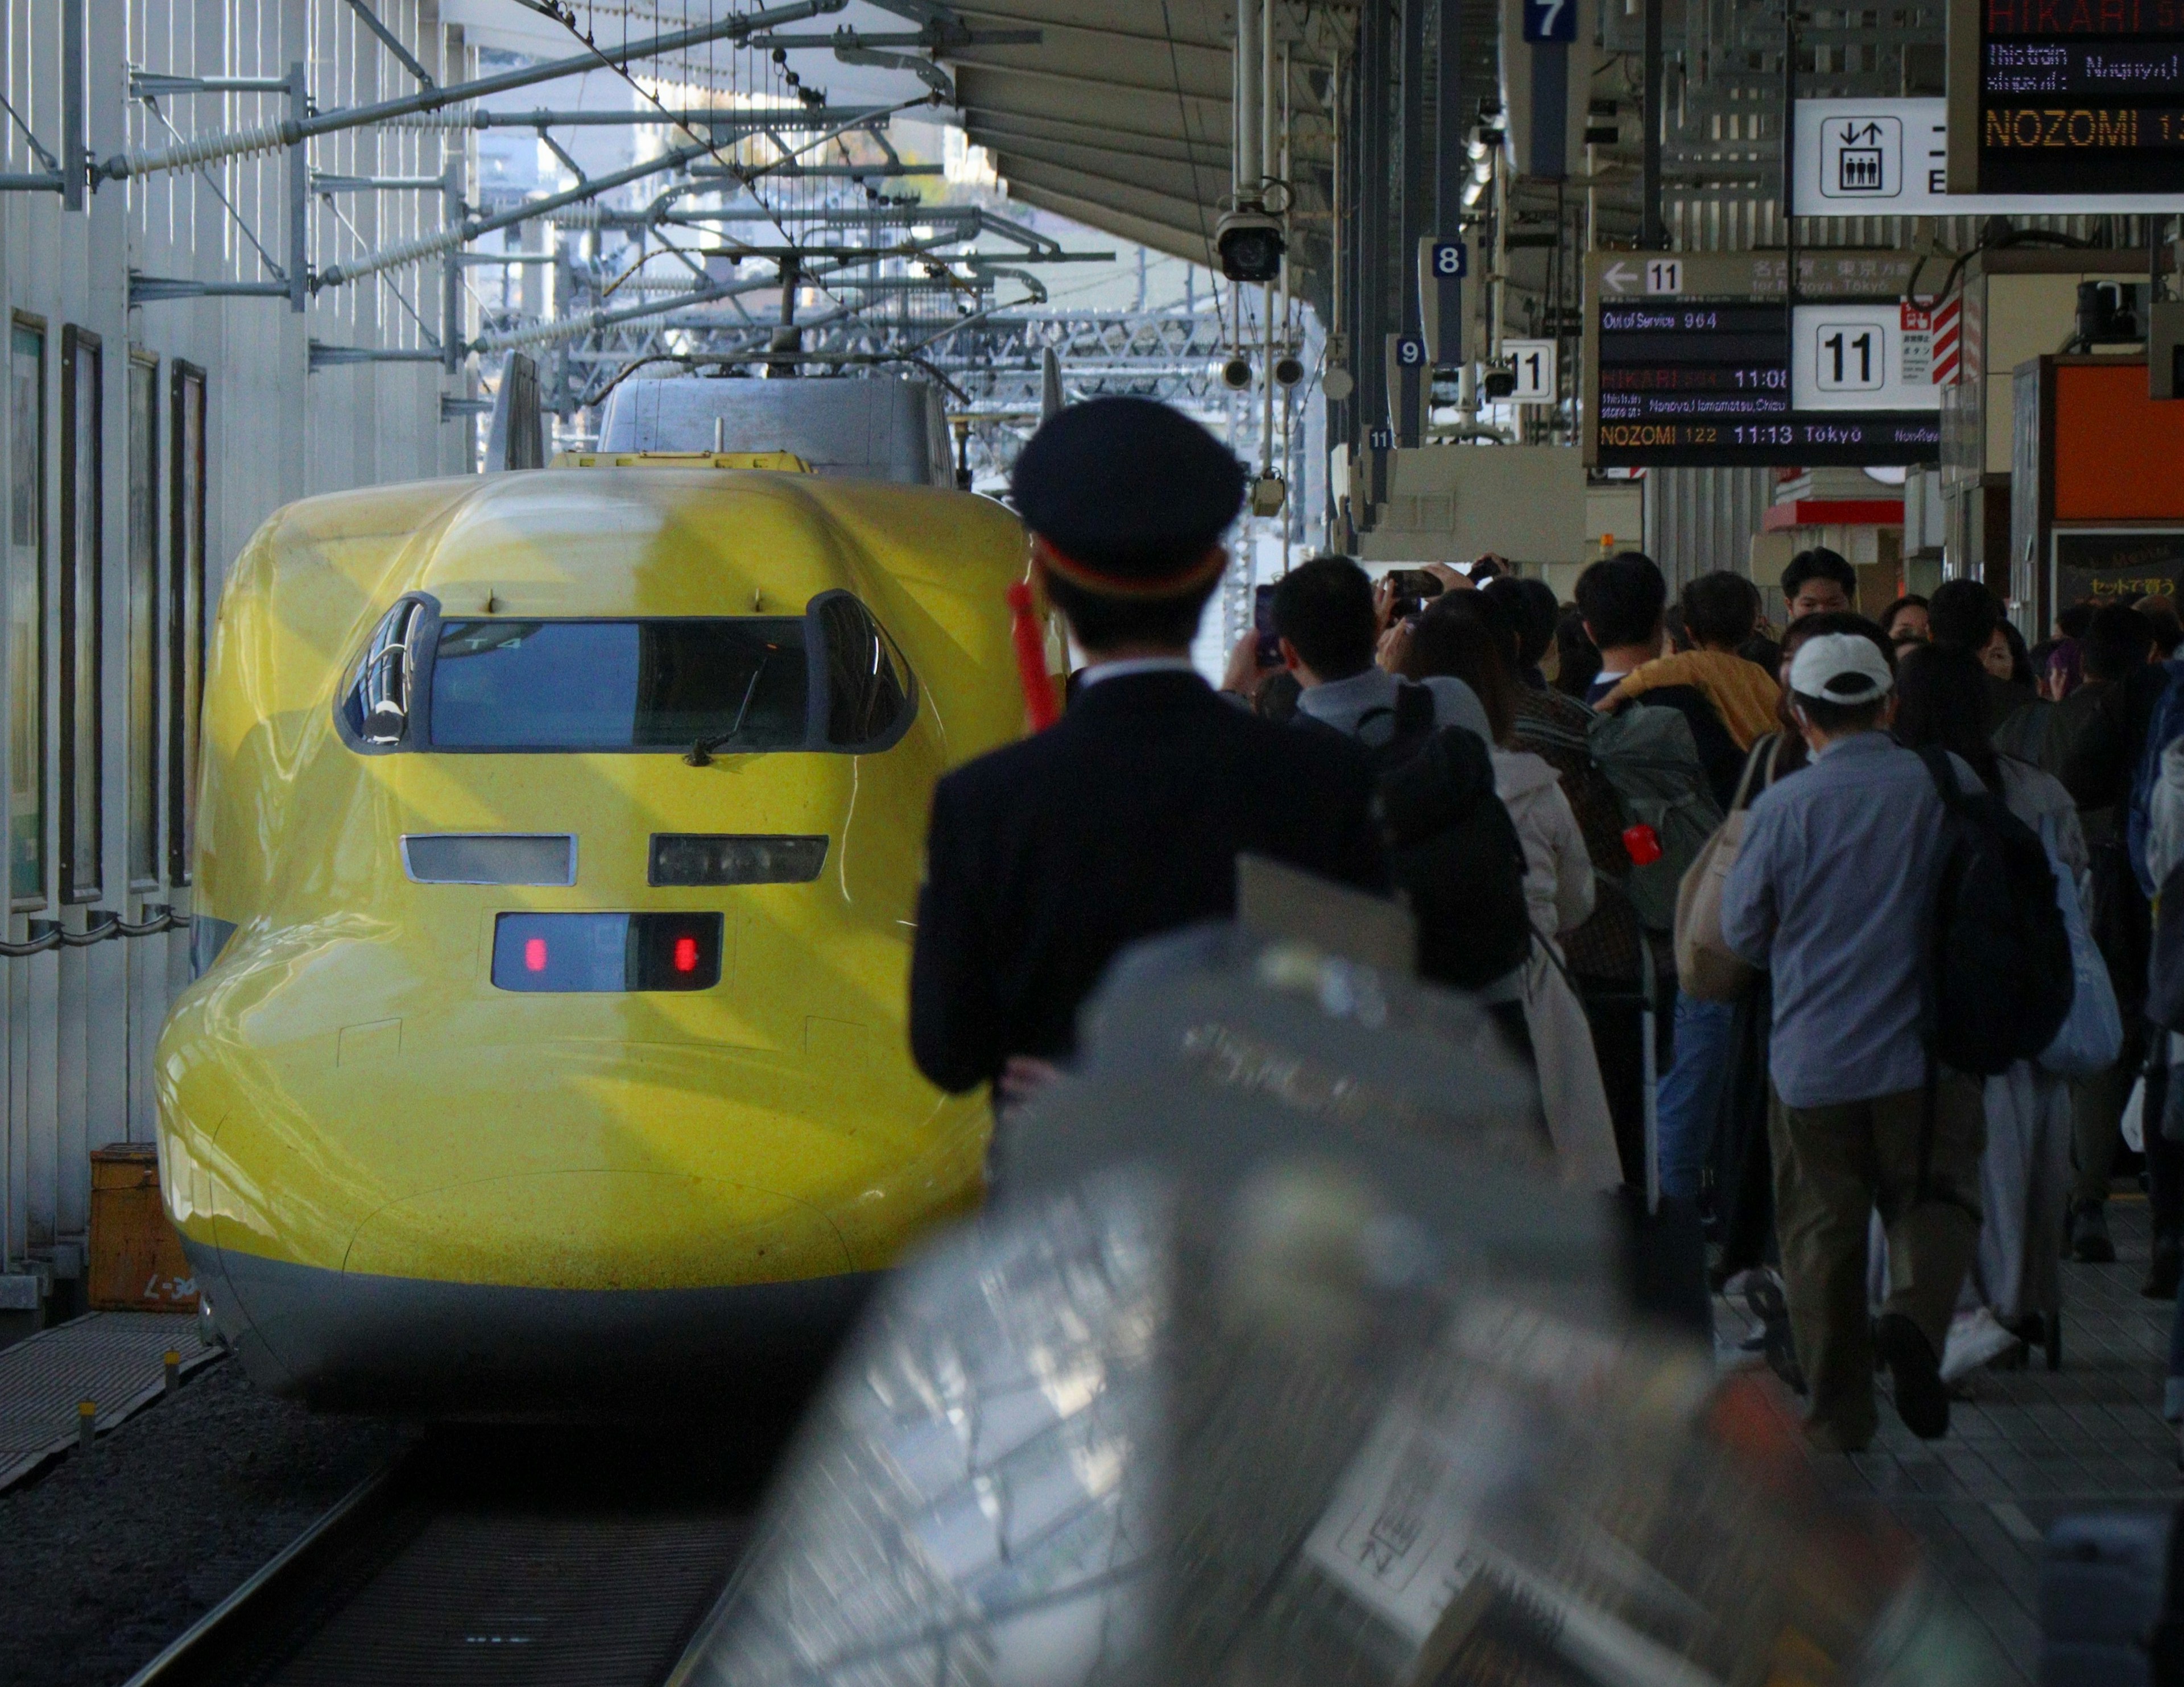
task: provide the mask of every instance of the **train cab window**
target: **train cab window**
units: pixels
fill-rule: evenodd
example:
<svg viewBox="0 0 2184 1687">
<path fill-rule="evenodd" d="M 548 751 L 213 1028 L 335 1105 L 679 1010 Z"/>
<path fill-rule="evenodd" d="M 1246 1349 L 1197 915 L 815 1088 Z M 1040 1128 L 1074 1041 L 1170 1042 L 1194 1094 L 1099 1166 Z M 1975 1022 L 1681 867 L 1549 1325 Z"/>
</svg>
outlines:
<svg viewBox="0 0 2184 1687">
<path fill-rule="evenodd" d="M 734 619 L 579 621 L 447 621 L 438 631 L 430 685 L 430 742 L 434 749 L 586 751 L 688 749 L 699 743 L 733 753 L 801 749 L 809 738 L 810 676 L 803 619 L 741 616 Z"/>
<path fill-rule="evenodd" d="M 407 737 L 416 657 L 416 639 L 424 626 L 426 605 L 415 598 L 404 598 L 384 615 L 374 631 L 344 699 L 343 711 L 352 737 L 365 744 L 383 749 L 400 744 Z"/>
<path fill-rule="evenodd" d="M 827 686 L 827 738 L 830 746 L 846 749 L 883 748 L 899 736 L 914 710 L 915 682 L 906 662 L 891 638 L 861 604 L 844 593 L 822 597 L 813 607 L 825 640 Z"/>
</svg>

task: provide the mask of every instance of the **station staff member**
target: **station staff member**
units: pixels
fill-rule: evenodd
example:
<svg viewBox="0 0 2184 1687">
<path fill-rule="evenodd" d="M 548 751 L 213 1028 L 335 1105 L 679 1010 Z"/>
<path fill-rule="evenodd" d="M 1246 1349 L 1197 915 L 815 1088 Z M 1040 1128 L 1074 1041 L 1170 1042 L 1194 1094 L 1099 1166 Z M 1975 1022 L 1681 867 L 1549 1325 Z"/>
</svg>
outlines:
<svg viewBox="0 0 2184 1687">
<path fill-rule="evenodd" d="M 1001 1102 L 1028 1095 L 1072 1051 L 1077 1011 L 1117 953 L 1139 938 L 1234 913 L 1236 855 L 1256 853 L 1351 885 L 1379 890 L 1384 883 L 1363 755 L 1346 742 L 1264 721 L 1224 702 L 1195 671 L 1189 654 L 1203 610 L 1228 562 L 1220 540 L 1241 507 L 1245 478 L 1238 459 L 1196 423 L 1150 399 L 1111 397 L 1067 408 L 1045 422 L 1018 457 L 1012 497 L 1029 530 L 1033 578 L 1070 628 L 1086 662 L 1075 701 L 1053 728 L 978 758 L 941 779 L 934 797 L 911 977 L 911 1036 L 916 1064 L 940 1088 L 959 1093 L 991 1081 Z"/>
</svg>

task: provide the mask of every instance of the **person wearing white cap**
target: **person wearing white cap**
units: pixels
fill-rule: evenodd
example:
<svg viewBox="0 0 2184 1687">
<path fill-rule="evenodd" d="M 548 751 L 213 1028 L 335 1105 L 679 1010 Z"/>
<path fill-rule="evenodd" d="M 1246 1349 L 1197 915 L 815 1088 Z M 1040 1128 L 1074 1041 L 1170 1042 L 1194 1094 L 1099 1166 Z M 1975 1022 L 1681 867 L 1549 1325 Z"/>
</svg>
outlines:
<svg viewBox="0 0 2184 1687">
<path fill-rule="evenodd" d="M 1867 1446 L 1877 1427 L 1872 1384 L 1875 1351 L 1893 1375 L 1895 1409 L 1914 1434 L 1930 1439 L 1947 1434 L 1949 1399 L 1938 1366 L 1955 1303 L 1977 1242 L 1983 1111 L 1978 1083 L 1946 1072 L 1941 1078 L 1926 1200 L 1915 1200 L 1926 1059 L 1921 1033 L 1922 945 L 1909 935 L 1925 928 L 1942 849 L 1942 805 L 1924 762 L 1887 735 L 1896 699 L 1886 640 L 1872 632 L 1821 633 L 1800 646 L 1790 671 L 1791 708 L 1814 759 L 1806 772 L 1769 788 L 1753 801 L 1722 903 L 1723 935 L 1736 953 L 1773 975 L 1770 1077 L 1780 1103 L 1772 1127 L 1778 1232 L 1790 1318 L 1810 1392 L 1808 1430 L 1818 1443 L 1850 1451 Z M 1869 1216 L 1877 1208 L 1888 1238 L 1892 1289 L 1880 1317 L 1869 1324 L 1866 1284 Z M 1958 760 L 1955 771 L 1964 789 L 1976 788 L 1975 777 Z"/>
</svg>

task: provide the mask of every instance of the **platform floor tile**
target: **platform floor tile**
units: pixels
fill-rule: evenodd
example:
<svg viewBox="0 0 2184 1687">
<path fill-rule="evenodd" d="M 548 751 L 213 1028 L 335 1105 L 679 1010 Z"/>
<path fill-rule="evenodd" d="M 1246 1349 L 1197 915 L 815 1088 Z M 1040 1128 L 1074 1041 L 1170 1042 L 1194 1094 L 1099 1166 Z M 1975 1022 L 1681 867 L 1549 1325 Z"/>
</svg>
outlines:
<svg viewBox="0 0 2184 1687">
<path fill-rule="evenodd" d="M 64 1454 L 78 1439 L 80 1403 L 96 1404 L 95 1430 L 103 1434 L 160 1396 L 165 1385 L 164 1355 L 176 1351 L 185 1374 L 220 1357 L 200 1345 L 192 1314 L 92 1312 L 0 1350 L 0 1492 L 26 1478 L 52 1458 Z"/>
<path fill-rule="evenodd" d="M 1852 1505 L 1880 1506 L 1924 1544 L 1930 1569 L 1969 1615 L 1976 1640 L 1990 1649 L 1983 1674 L 2006 1685 L 2037 1680 L 2039 1640 L 2037 1590 L 2042 1537 L 2056 1518 L 2077 1511 L 2120 1506 L 2173 1506 L 2184 1498 L 2177 1430 L 2159 1416 L 2174 1306 L 2138 1294 L 2150 1248 L 2149 1212 L 2142 1197 L 2122 1196 L 2110 1202 L 2109 1217 L 2120 1257 L 2112 1266 L 2064 1265 L 2063 1369 L 2051 1373 L 2036 1351 L 2025 1368 L 1974 1372 L 1953 1407 L 1951 1434 L 1937 1443 L 1919 1442 L 1895 1419 L 1879 1378 L 1883 1428 L 1872 1448 L 1858 1456 L 1814 1452 L 1812 1458 L 1825 1485 Z M 1738 1309 L 1718 1301 L 1719 1350 L 1728 1361 L 1749 1322 Z M 1778 1408 L 1796 1416 L 1802 1403 L 1777 1389 Z"/>
</svg>

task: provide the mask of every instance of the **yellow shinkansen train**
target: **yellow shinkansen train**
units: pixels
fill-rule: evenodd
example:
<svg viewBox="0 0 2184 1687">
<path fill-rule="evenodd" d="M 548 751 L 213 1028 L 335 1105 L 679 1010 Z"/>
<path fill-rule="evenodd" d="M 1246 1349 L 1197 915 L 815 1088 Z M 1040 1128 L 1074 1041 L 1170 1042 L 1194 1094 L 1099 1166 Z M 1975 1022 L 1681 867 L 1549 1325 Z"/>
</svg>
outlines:
<svg viewBox="0 0 2184 1687">
<path fill-rule="evenodd" d="M 277 512 L 231 571 L 207 671 L 192 943 L 199 976 L 170 1016 L 156 1062 L 164 1189 L 216 1323 L 258 1384 L 326 1406 L 479 1412 L 648 1410 L 758 1389 L 826 1352 L 880 1272 L 919 1233 L 978 1203 L 988 1121 L 983 1100 L 943 1096 L 916 1072 L 907 1051 L 905 988 L 925 816 L 939 773 L 1022 730 L 1004 591 L 1024 564 L 1021 527 L 1000 504 L 954 491 L 813 477 L 793 459 L 699 455 L 645 466 L 557 469 L 321 496 Z"/>
</svg>

